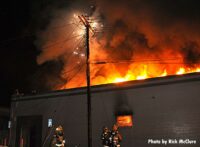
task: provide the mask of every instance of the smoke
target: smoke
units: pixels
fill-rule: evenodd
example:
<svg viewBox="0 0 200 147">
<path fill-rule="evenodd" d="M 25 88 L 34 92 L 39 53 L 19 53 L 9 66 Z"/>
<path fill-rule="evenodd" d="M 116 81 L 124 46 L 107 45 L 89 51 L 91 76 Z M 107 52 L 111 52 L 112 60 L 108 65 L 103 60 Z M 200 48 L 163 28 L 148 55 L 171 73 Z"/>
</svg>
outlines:
<svg viewBox="0 0 200 147">
<path fill-rule="evenodd" d="M 132 111 L 131 108 L 129 104 L 130 104 L 128 100 L 127 95 L 126 96 L 125 92 L 121 91 L 117 91 L 119 92 L 115 93 L 115 112 L 114 112 L 116 116 L 118 115 L 122 115 L 131 114 L 133 113 L 133 109 Z"/>
<path fill-rule="evenodd" d="M 37 92 L 46 91 L 52 90 L 52 88 L 57 89 L 61 86 L 67 82 L 67 80 L 62 78 L 63 77 L 59 76 L 62 71 L 63 65 L 62 61 L 60 60 L 56 60 L 58 61 L 51 61 L 47 62 L 40 66 L 40 67 L 37 72 L 34 73 L 30 79 L 31 81 L 31 85 L 32 89 L 36 90 Z"/>
<path fill-rule="evenodd" d="M 182 0 L 173 1 L 173 0 L 154 1 L 144 0 L 108 0 L 102 0 L 96 1 L 94 7 L 94 2 L 77 0 L 65 3 L 61 1 L 50 4 L 47 6 L 44 12 L 48 15 L 45 27 L 38 33 L 38 37 L 36 43 L 41 52 L 37 58 L 37 63 L 40 65 L 50 61 L 58 60 L 62 60 L 63 64 L 60 74 L 55 75 L 67 80 L 63 88 L 85 86 L 85 60 L 86 59 L 72 55 L 76 48 L 82 48 L 79 52 L 84 53 L 84 39 L 81 43 L 81 38 L 76 38 L 76 33 L 77 26 L 68 25 L 76 19 L 72 16 L 75 14 L 87 14 L 97 19 L 104 25 L 103 29 L 103 33 L 95 35 L 91 40 L 91 61 L 118 61 L 119 63 L 115 64 L 95 65 L 96 64 L 91 65 L 91 76 L 93 84 L 106 83 L 113 77 L 122 76 L 126 75 L 128 71 L 138 69 L 138 72 L 146 67 L 150 71 L 150 75 L 154 76 L 157 73 L 162 73 L 165 68 L 169 67 L 168 70 L 169 73 L 174 73 L 180 65 L 174 65 L 173 70 L 170 64 L 167 64 L 166 60 L 173 59 L 184 62 L 187 67 L 189 62 L 192 66 L 197 66 L 197 64 L 193 64 L 199 62 L 200 56 L 200 51 L 199 47 L 200 41 L 200 30 L 198 29 L 200 25 L 200 8 L 199 1 L 195 0 L 188 1 Z M 127 62 L 126 64 L 120 62 L 130 60 L 139 61 L 148 60 L 150 61 L 156 59 L 160 62 L 165 62 L 166 64 L 161 66 L 153 65 L 147 67 L 140 64 L 135 64 Z M 78 41 L 80 46 L 76 46 Z"/>
</svg>

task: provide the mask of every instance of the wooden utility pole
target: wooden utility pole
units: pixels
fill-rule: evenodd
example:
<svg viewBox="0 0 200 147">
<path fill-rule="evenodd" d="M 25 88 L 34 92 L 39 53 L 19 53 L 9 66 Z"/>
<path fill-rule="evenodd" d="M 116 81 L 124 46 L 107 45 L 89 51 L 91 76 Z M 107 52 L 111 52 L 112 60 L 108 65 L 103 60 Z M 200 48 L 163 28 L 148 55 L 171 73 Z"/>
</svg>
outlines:
<svg viewBox="0 0 200 147">
<path fill-rule="evenodd" d="M 86 29 L 86 71 L 87 87 L 87 106 L 88 128 L 88 147 L 92 147 L 92 121 L 91 104 L 91 93 L 90 76 L 90 48 L 89 44 L 90 32 L 90 28 L 92 31 L 92 29 L 89 22 L 88 21 L 85 17 L 86 16 L 80 15 L 82 16 L 78 16 L 81 22 L 82 22 Z"/>
</svg>

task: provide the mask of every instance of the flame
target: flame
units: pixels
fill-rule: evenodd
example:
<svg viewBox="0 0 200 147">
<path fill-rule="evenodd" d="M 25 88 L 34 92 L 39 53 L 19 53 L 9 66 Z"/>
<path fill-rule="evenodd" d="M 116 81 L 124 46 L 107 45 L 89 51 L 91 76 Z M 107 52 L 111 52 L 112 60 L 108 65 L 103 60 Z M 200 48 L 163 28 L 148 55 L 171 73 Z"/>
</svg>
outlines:
<svg viewBox="0 0 200 147">
<path fill-rule="evenodd" d="M 122 116 L 117 116 L 117 125 L 121 127 L 132 127 L 133 125 L 132 116 L 130 115 L 126 115 Z"/>
<path fill-rule="evenodd" d="M 147 38 L 143 38 L 143 44 L 139 45 L 140 41 L 138 42 L 133 40 L 127 40 L 126 37 L 129 36 L 125 31 L 117 31 L 111 35 L 112 37 L 99 37 L 90 40 L 90 61 L 105 61 L 104 65 L 91 64 L 91 68 L 90 72 L 91 76 L 91 85 L 96 85 L 112 83 L 120 83 L 128 81 L 137 80 L 142 80 L 150 78 L 161 77 L 172 75 L 181 75 L 196 72 L 200 72 L 200 65 L 198 61 L 196 64 L 185 64 L 185 56 L 183 52 L 179 50 L 180 45 L 175 44 L 182 41 L 177 41 L 169 45 L 165 45 L 165 44 L 158 49 L 154 52 L 149 49 L 151 48 L 142 49 L 145 48 L 145 39 Z M 63 57 L 64 63 L 63 73 L 67 73 L 66 75 L 61 73 L 62 79 L 66 79 L 66 83 L 59 87 L 53 89 L 64 89 L 80 87 L 86 86 L 85 68 L 81 72 L 81 70 L 74 72 L 72 70 L 77 68 L 70 68 L 76 64 L 80 66 L 85 67 L 85 59 L 86 58 L 85 49 L 80 50 L 82 49 L 75 45 L 82 39 L 80 37 L 76 40 L 71 40 L 65 44 L 69 45 L 67 47 L 57 51 L 52 48 L 49 50 L 42 53 L 39 57 L 40 63 L 44 63 L 44 57 L 47 61 L 58 56 L 57 54 L 62 55 L 66 52 L 70 54 L 70 50 L 73 56 L 67 56 L 65 60 Z M 120 63 L 120 59 L 113 56 L 116 55 L 122 57 L 125 53 L 125 55 L 129 54 L 125 52 L 126 46 L 119 44 L 122 42 L 127 42 L 133 46 L 134 54 L 129 55 L 130 62 L 124 63 Z M 85 32 L 85 28 L 80 22 L 78 18 L 79 14 L 74 13 L 72 18 L 77 20 L 75 21 L 70 21 L 73 23 L 77 23 L 78 28 L 75 28 L 72 36 L 84 36 Z M 103 30 L 104 25 L 95 21 L 91 23 L 91 27 L 99 30 Z M 147 41 L 154 41 L 154 36 L 148 36 L 148 33 L 152 34 L 145 29 L 147 37 L 151 38 Z M 109 59 L 115 59 L 116 63 L 109 62 Z M 124 50 L 118 50 L 122 48 L 121 47 L 125 48 Z M 129 46 L 127 52 L 131 50 Z M 63 34 L 64 31 L 58 33 Z M 90 35 L 95 37 L 95 34 Z M 57 38 L 53 36 L 52 39 Z M 116 47 L 116 53 L 114 50 Z"/>
<path fill-rule="evenodd" d="M 127 81 L 136 80 L 140 80 L 156 77 L 164 77 L 170 75 L 181 75 L 190 73 L 199 72 L 200 72 L 200 68 L 196 68 L 192 69 L 191 68 L 183 67 L 178 68 L 176 72 L 174 73 L 176 74 L 169 74 L 167 73 L 167 69 L 164 69 L 162 73 L 160 74 L 155 75 L 151 76 L 150 75 L 149 73 L 148 75 L 148 68 L 147 70 L 148 65 L 144 65 L 143 64 L 144 68 L 138 75 L 136 75 L 132 72 L 129 71 L 124 77 L 112 77 L 114 78 L 110 80 L 109 83 L 119 83 Z"/>
<path fill-rule="evenodd" d="M 187 72 L 186 71 L 183 67 L 179 67 L 181 68 L 176 72 L 177 75 L 181 75 Z"/>
<path fill-rule="evenodd" d="M 116 69 L 109 69 L 107 75 L 103 77 L 102 76 L 98 76 L 93 79 L 91 79 L 91 85 L 96 85 L 112 83 L 122 83 L 127 81 L 140 80 L 149 79 L 147 78 L 163 77 L 171 75 L 181 75 L 189 73 L 199 72 L 200 74 L 200 67 L 194 68 L 182 67 L 176 67 L 176 69 L 166 68 L 165 68 L 159 72 L 158 71 L 161 66 L 155 67 L 150 66 L 152 65 L 143 64 L 141 65 L 139 65 L 139 67 L 135 69 L 134 68 L 130 69 L 122 76 L 119 72 L 120 71 L 116 71 Z M 70 82 L 64 85 L 64 87 L 58 89 L 61 89 L 70 88 L 86 86 L 86 84 L 82 84 L 78 85 L 77 83 L 78 83 L 77 81 L 81 79 L 77 79 L 72 82 Z M 104 65 L 110 67 L 112 66 L 110 65 Z M 85 78 L 85 74 L 82 78 L 84 79 Z M 154 73 L 150 72 L 152 71 L 156 71 Z"/>
<path fill-rule="evenodd" d="M 165 69 L 163 73 L 162 72 L 161 77 L 167 76 L 168 75 L 166 69 Z"/>
<path fill-rule="evenodd" d="M 192 66 L 184 65 L 184 58 L 181 52 L 176 52 L 172 49 L 167 48 L 162 50 L 159 54 L 160 60 L 155 60 L 152 64 L 150 59 L 148 60 L 149 56 L 154 57 L 152 58 L 157 58 L 157 56 L 151 55 L 148 53 L 140 54 L 136 55 L 136 61 L 132 63 L 123 64 L 106 63 L 102 67 L 104 69 L 102 74 L 98 74 L 100 67 L 94 64 L 91 64 L 91 85 L 97 85 L 111 83 L 120 83 L 128 81 L 137 80 L 142 80 L 150 78 L 160 77 L 164 77 L 170 75 L 179 75 L 196 72 L 200 72 L 200 66 L 196 65 Z M 103 51 L 101 46 L 99 46 L 99 40 L 94 40 L 90 42 L 91 46 L 91 60 L 100 60 L 109 58 L 111 57 L 107 57 L 107 53 Z M 74 80 L 70 81 L 60 88 L 59 89 L 73 88 L 78 87 L 86 86 L 85 75 L 85 71 L 79 76 L 75 77 Z M 113 46 L 123 41 L 123 34 L 118 35 L 114 39 L 110 41 Z M 99 24 L 99 23 L 94 21 L 90 24 L 92 28 L 97 28 L 102 29 L 103 25 Z M 80 55 L 84 59 L 86 54 L 80 53 L 79 54 L 77 50 L 73 52 L 76 55 Z M 80 27 L 77 30 L 78 34 L 84 34 L 84 29 Z M 146 62 L 138 62 L 137 59 L 139 57 Z M 77 18 L 78 15 L 74 13 L 74 17 Z M 168 59 L 171 63 L 166 62 L 165 59 Z M 83 81 L 80 84 L 79 81 Z M 127 65 L 128 64 L 128 68 Z"/>
<path fill-rule="evenodd" d="M 142 80 L 148 78 L 147 71 L 147 65 L 144 65 L 144 69 L 142 71 L 136 78 L 138 80 Z"/>
<path fill-rule="evenodd" d="M 189 69 L 182 67 L 181 67 L 174 73 L 176 74 L 169 74 L 167 73 L 167 69 L 163 69 L 165 70 L 160 74 L 155 75 L 151 77 L 148 73 L 148 68 L 147 70 L 148 65 L 144 65 L 143 64 L 144 68 L 138 75 L 136 75 L 132 72 L 129 71 L 124 77 L 120 76 L 122 77 L 118 76 L 120 77 L 113 77 L 113 79 L 111 79 L 110 78 L 109 83 L 119 83 L 127 81 L 136 80 L 140 80 L 156 77 L 164 77 L 170 75 L 181 75 L 189 73 L 200 72 L 200 68 L 192 69 L 193 70 Z"/>
</svg>

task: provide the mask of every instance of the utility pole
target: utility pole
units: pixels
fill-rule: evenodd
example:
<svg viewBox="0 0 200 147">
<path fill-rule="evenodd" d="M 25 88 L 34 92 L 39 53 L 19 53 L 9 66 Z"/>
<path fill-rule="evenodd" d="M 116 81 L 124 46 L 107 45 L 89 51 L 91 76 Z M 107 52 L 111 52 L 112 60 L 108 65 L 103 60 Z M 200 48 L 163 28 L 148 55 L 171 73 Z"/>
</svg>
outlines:
<svg viewBox="0 0 200 147">
<path fill-rule="evenodd" d="M 82 22 L 86 29 L 86 71 L 87 87 L 87 107 L 88 123 L 88 147 L 92 147 L 92 121 L 91 104 L 91 93 L 90 76 L 90 46 L 89 42 L 90 34 L 90 30 L 92 30 L 93 31 L 91 26 L 87 19 L 86 20 L 85 16 L 81 15 L 82 16 L 78 16 L 81 22 Z"/>
</svg>

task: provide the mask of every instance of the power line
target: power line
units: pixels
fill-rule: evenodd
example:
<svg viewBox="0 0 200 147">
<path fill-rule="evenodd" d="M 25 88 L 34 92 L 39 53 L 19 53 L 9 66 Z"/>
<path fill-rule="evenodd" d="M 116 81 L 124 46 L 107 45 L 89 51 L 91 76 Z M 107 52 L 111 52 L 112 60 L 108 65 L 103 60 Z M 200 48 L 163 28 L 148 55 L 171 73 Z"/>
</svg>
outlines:
<svg viewBox="0 0 200 147">
<path fill-rule="evenodd" d="M 75 36 L 69 37 L 65 39 L 62 40 L 50 45 L 43 47 L 41 48 L 43 49 L 50 48 L 56 46 L 57 44 L 64 43 L 65 45 L 66 42 L 78 37 L 83 36 L 81 35 L 77 35 Z"/>
<path fill-rule="evenodd" d="M 67 82 L 71 81 L 83 68 L 85 66 L 80 66 L 82 65 L 78 66 L 79 67 L 76 73 L 71 76 L 70 79 L 68 76 L 67 81 Z"/>
<path fill-rule="evenodd" d="M 182 58 L 172 58 L 170 59 L 154 59 L 138 60 L 123 60 L 119 61 L 121 60 L 115 61 L 109 61 L 103 60 L 105 61 L 95 61 L 95 60 L 90 63 L 93 64 L 110 64 L 114 63 L 112 64 L 121 63 L 133 63 L 131 62 L 139 63 L 137 62 L 150 64 L 152 63 L 155 64 L 155 63 L 160 64 L 187 64 L 185 63 L 190 64 L 200 63 L 200 61 L 194 62 L 188 62 L 190 61 L 186 62 L 166 62 L 169 61 L 173 61 L 182 60 Z"/>
<path fill-rule="evenodd" d="M 69 70 L 64 72 L 63 74 L 65 74 L 69 73 L 73 71 L 78 67 L 76 66 L 81 64 L 76 64 L 74 67 Z M 79 41 L 79 43 L 73 48 L 75 49 L 82 43 L 83 39 L 83 36 Z M 73 54 L 74 50 L 72 50 L 72 51 L 68 57 L 68 61 L 69 59 L 74 53 Z M 80 57 L 79 56 L 79 58 L 80 58 Z"/>
<path fill-rule="evenodd" d="M 59 29 L 67 27 L 69 27 L 69 25 L 75 25 L 75 23 L 65 23 L 67 24 L 60 25 L 49 27 L 47 28 L 50 29 Z"/>
<path fill-rule="evenodd" d="M 64 44 L 68 41 L 80 36 L 83 36 L 83 34 L 80 34 L 75 36 L 71 36 L 75 31 L 77 28 L 75 27 L 71 30 L 70 34 L 69 32 L 67 36 L 70 36 L 68 38 L 60 41 L 58 41 L 52 44 L 45 47 L 43 47 L 43 49 L 53 47 L 58 44 L 64 42 Z M 78 27 L 78 26 L 77 25 L 77 27 Z"/>
<path fill-rule="evenodd" d="M 3 40 L 0 41 L 0 45 L 5 43 L 9 43 L 9 42 L 22 39 L 30 37 L 37 36 L 36 33 L 41 33 L 44 31 L 37 31 L 34 33 L 32 33 L 25 35 L 13 37 Z M 55 26 L 47 28 L 49 27 L 46 28 L 51 29 L 51 31 L 58 29 L 64 28 L 69 26 L 70 25 L 77 25 L 74 23 L 66 23 L 66 24 L 59 26 Z"/>
</svg>

